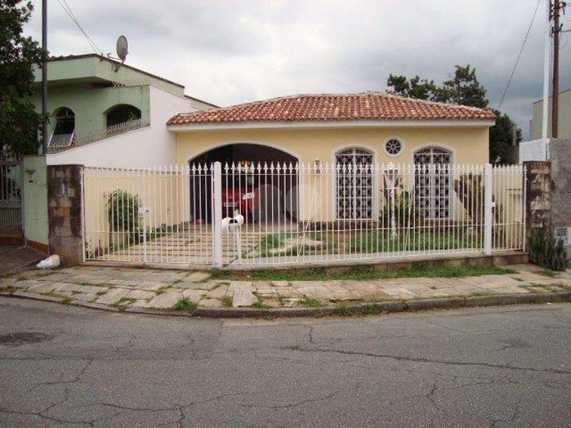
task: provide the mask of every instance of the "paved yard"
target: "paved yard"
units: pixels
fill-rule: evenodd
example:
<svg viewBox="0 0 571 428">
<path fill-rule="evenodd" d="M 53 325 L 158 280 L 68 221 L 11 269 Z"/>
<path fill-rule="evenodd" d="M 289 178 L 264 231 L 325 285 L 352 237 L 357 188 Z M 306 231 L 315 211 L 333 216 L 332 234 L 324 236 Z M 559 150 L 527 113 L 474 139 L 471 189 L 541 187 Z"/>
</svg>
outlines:
<svg viewBox="0 0 571 428">
<path fill-rule="evenodd" d="M 566 272 L 549 276 L 540 269 L 531 265 L 517 265 L 509 267 L 516 272 L 512 274 L 451 278 L 412 278 L 354 281 L 347 280 L 329 281 L 246 281 L 212 280 L 208 272 L 195 272 L 83 266 L 46 272 L 32 271 L 1 280 L 0 285 L 4 292 L 22 296 L 50 299 L 71 303 L 103 305 L 124 308 L 159 309 L 173 309 L 180 300 L 185 299 L 201 308 L 245 307 L 270 308 L 309 306 L 328 306 L 342 303 L 363 302 L 404 301 L 415 299 L 545 293 L 571 290 L 571 272 Z"/>
</svg>

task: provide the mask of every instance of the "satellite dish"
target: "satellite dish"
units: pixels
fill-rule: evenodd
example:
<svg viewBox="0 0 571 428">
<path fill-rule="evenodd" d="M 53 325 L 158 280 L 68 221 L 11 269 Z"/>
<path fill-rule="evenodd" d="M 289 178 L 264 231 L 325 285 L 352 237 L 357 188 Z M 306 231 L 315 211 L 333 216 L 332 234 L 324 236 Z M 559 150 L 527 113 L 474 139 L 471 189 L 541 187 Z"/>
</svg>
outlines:
<svg viewBox="0 0 571 428">
<path fill-rule="evenodd" d="M 124 63 L 126 59 L 128 52 L 128 41 L 126 37 L 127 36 L 122 35 L 118 37 L 116 44 L 116 49 L 118 57 L 120 58 L 122 63 Z"/>
</svg>

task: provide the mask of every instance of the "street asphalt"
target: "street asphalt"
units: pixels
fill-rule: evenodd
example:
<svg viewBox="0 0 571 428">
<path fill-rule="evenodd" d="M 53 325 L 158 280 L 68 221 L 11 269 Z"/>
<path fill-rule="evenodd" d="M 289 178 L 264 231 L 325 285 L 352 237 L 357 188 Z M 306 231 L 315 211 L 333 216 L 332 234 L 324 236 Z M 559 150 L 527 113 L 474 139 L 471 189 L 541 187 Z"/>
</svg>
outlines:
<svg viewBox="0 0 571 428">
<path fill-rule="evenodd" d="M 402 427 L 437 426 L 489 427 L 514 426 L 571 426 L 571 304 L 561 304 L 441 311 L 348 319 L 304 319 L 273 321 L 236 320 L 228 321 L 175 318 L 105 312 L 42 302 L 0 297 L 0 427 L 91 426 L 98 427 L 213 426 L 393 426 Z"/>
</svg>

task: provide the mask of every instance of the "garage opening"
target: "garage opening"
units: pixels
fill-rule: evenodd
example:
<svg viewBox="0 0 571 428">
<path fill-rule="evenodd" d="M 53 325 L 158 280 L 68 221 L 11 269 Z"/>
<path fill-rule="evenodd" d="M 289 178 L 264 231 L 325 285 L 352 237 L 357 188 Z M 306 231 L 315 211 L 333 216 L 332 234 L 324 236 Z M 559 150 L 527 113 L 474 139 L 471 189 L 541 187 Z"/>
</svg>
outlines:
<svg viewBox="0 0 571 428">
<path fill-rule="evenodd" d="M 297 158 L 283 151 L 264 145 L 244 143 L 239 143 L 223 146 L 213 149 L 189 161 L 190 169 L 206 171 L 200 174 L 192 174 L 190 180 L 190 202 L 195 214 L 194 223 L 210 223 L 212 216 L 211 195 L 212 177 L 210 169 L 215 162 L 222 163 L 222 201 L 223 217 L 231 217 L 237 212 L 244 216 L 246 222 L 252 223 L 278 224 L 297 220 L 298 194 L 298 173 L 296 168 Z"/>
</svg>

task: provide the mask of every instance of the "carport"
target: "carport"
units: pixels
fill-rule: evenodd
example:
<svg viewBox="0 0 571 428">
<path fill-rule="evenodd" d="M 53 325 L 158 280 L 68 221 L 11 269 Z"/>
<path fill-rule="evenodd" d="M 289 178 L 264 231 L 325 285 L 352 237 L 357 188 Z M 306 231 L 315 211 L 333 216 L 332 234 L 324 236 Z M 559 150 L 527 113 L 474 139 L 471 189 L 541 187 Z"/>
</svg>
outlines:
<svg viewBox="0 0 571 428">
<path fill-rule="evenodd" d="M 232 216 L 237 209 L 249 223 L 261 222 L 275 224 L 279 224 L 296 220 L 298 203 L 298 175 L 296 167 L 298 160 L 295 156 L 267 145 L 247 143 L 235 143 L 214 148 L 189 161 L 190 168 L 204 170 L 203 174 L 192 174 L 190 178 L 190 198 L 195 216 L 192 220 L 196 223 L 211 223 L 211 168 L 216 161 L 222 164 L 222 198 L 223 216 Z"/>
</svg>

